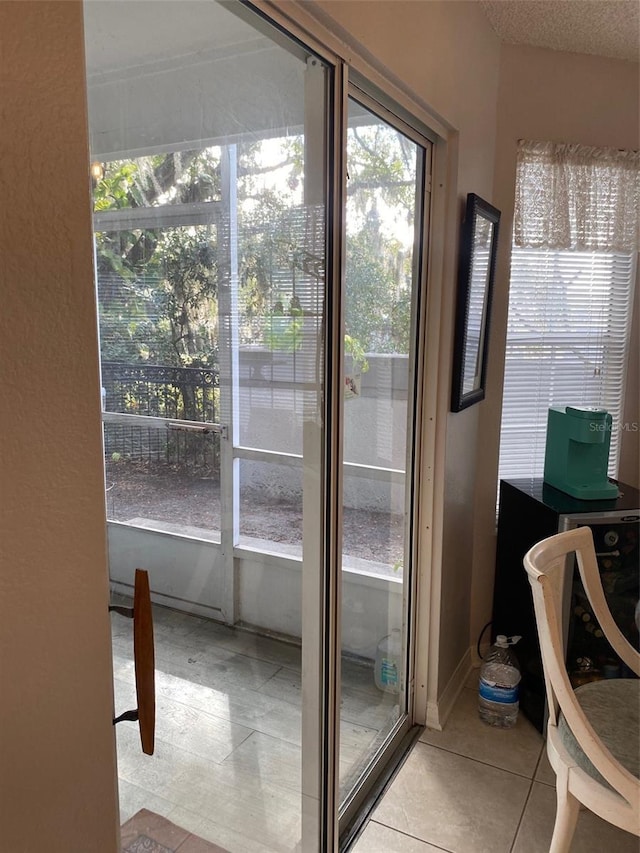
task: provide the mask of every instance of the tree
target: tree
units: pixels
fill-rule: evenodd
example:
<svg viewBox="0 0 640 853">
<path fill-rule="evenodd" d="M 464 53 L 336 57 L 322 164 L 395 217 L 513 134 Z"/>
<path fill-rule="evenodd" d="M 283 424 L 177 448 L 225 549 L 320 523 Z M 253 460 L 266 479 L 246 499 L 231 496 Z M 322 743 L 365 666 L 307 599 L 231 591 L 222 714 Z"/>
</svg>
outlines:
<svg viewBox="0 0 640 853">
<path fill-rule="evenodd" d="M 382 237 L 375 211 L 367 217 L 364 227 L 356 233 L 347 237 L 345 284 L 346 293 L 345 322 L 346 333 L 358 339 L 366 351 L 379 353 L 408 352 L 409 336 L 408 321 L 410 314 L 410 281 L 406 255 L 397 241 Z"/>
<path fill-rule="evenodd" d="M 215 329 L 217 282 L 216 247 L 209 228 L 204 226 L 122 230 L 96 233 L 99 305 L 102 355 L 105 360 L 147 361 L 178 365 L 212 364 L 215 359 Z M 220 192 L 220 158 L 216 148 L 111 162 L 106 165 L 105 174 L 94 188 L 95 211 L 151 207 L 163 204 L 209 201 Z"/>
<path fill-rule="evenodd" d="M 219 262 L 216 230 L 202 225 L 105 231 L 96 235 L 102 352 L 105 359 L 158 362 L 179 365 L 214 363 L 216 356 L 216 316 Z M 410 230 L 415 202 L 415 146 L 395 131 L 377 122 L 349 129 L 348 222 L 346 280 L 346 333 L 359 348 L 371 352 L 408 352 L 411 281 L 410 250 L 397 239 L 390 225 L 402 220 L 405 231 Z M 238 143 L 238 247 L 241 314 L 240 342 L 296 347 L 302 326 L 296 283 L 305 273 L 305 263 L 300 261 L 303 206 L 303 138 L 298 137 Z M 188 204 L 219 200 L 222 194 L 221 149 L 215 147 L 110 162 L 95 189 L 95 211 Z"/>
<path fill-rule="evenodd" d="M 372 124 L 355 125 L 348 130 L 347 152 L 348 173 L 347 244 L 345 277 L 346 297 L 345 322 L 347 334 L 357 337 L 366 351 L 384 353 L 409 353 L 410 343 L 413 222 L 415 208 L 416 146 L 394 129 L 375 120 Z M 398 235 L 402 235 L 407 242 L 403 245 Z"/>
</svg>

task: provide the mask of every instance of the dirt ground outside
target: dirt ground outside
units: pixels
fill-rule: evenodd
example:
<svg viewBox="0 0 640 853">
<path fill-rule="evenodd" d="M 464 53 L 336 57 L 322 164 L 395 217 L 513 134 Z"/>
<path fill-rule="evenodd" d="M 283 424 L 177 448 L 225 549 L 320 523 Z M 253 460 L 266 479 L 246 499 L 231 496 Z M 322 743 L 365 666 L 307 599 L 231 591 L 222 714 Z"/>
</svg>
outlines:
<svg viewBox="0 0 640 853">
<path fill-rule="evenodd" d="M 106 463 L 107 511 L 110 520 L 150 526 L 153 521 L 176 528 L 182 526 L 192 536 L 197 529 L 203 530 L 203 538 L 210 539 L 212 532 L 220 531 L 220 483 L 217 475 L 158 462 L 110 461 Z M 343 554 L 356 559 L 369 561 L 387 567 L 385 574 L 401 575 L 403 552 L 404 518 L 399 514 L 345 508 L 343 512 Z M 240 492 L 240 535 L 289 546 L 302 546 L 302 501 L 264 495 L 254 489 Z"/>
</svg>

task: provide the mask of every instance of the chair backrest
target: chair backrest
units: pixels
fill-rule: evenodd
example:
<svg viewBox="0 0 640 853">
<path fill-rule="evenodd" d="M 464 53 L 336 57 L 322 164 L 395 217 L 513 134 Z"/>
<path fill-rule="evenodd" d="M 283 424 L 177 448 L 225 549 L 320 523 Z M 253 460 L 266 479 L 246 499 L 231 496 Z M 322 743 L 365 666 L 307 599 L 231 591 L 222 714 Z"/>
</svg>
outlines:
<svg viewBox="0 0 640 853">
<path fill-rule="evenodd" d="M 558 725 L 558 707 L 557 686 L 565 683 L 570 686 L 568 675 L 566 671 L 564 654 L 563 603 L 565 599 L 565 586 L 569 570 L 567 557 L 579 548 L 582 543 L 575 540 L 575 530 L 566 533 L 554 535 L 537 543 L 526 554 L 523 562 L 528 575 L 533 595 L 533 601 L 545 675 L 549 718 L 552 725 Z"/>
<path fill-rule="evenodd" d="M 549 708 L 549 726 L 557 726 L 559 708 L 584 753 L 594 766 L 613 788 L 629 801 L 637 798 L 638 782 L 632 774 L 622 767 L 600 740 L 578 703 L 566 670 L 563 637 L 563 599 L 565 578 L 573 566 L 566 558 L 575 553 L 589 599 L 601 628 L 616 650 L 625 649 L 624 662 L 633 660 L 635 672 L 640 662 L 640 656 L 621 634 L 609 612 L 601 585 L 591 530 L 586 526 L 554 535 L 534 545 L 524 557 L 524 565 L 531 585 L 541 650 Z"/>
</svg>

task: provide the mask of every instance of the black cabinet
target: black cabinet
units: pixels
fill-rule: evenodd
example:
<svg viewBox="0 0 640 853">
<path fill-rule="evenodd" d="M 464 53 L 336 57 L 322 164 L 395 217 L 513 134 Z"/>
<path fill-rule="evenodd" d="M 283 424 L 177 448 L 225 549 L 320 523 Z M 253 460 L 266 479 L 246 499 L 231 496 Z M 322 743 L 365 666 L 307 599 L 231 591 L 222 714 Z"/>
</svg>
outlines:
<svg viewBox="0 0 640 853">
<path fill-rule="evenodd" d="M 592 530 L 606 597 L 614 619 L 631 642 L 637 645 L 638 635 L 634 615 L 639 596 L 640 576 L 638 549 L 640 522 L 640 496 L 637 489 L 619 482 L 620 496 L 612 500 L 580 501 L 546 484 L 540 479 L 504 480 L 500 481 L 500 496 L 492 634 L 521 635 L 522 639 L 515 648 L 522 670 L 520 708 L 539 730 L 543 730 L 545 715 L 545 692 L 542 666 L 530 586 L 522 561 L 527 550 L 538 541 L 560 531 L 587 524 Z M 568 630 L 566 653 L 568 670 L 578 669 L 578 660 L 590 659 L 598 676 L 623 676 L 631 673 L 616 664 L 617 658 L 602 635 L 591 613 L 575 567 L 573 579 L 567 590 L 565 620 Z"/>
</svg>

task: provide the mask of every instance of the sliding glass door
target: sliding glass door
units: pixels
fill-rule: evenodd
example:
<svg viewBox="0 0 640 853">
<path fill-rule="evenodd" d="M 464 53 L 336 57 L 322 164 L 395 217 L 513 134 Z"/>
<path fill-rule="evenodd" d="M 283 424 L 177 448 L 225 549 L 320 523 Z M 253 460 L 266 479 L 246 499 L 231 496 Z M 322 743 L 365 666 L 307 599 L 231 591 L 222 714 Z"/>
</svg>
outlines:
<svg viewBox="0 0 640 853">
<path fill-rule="evenodd" d="M 131 723 L 117 726 L 118 761 L 123 823 L 145 809 L 233 851 L 332 850 L 390 755 L 412 726 L 412 644 L 420 335 L 430 163 L 429 143 L 359 88 L 349 88 L 347 65 L 317 43 L 309 47 L 239 2 L 91 0 L 84 5 L 101 359 L 109 562 L 113 596 L 128 595 L 136 566 L 149 569 L 156 628 L 157 730 L 154 758 L 141 755 Z M 114 661 L 117 713 L 135 704 L 129 627 L 114 620 Z"/>
<path fill-rule="evenodd" d="M 381 760 L 411 727 L 411 644 L 415 494 L 414 481 L 417 450 L 417 410 L 416 357 L 421 308 L 420 290 L 423 239 L 430 159 L 429 144 L 356 89 L 348 102 L 345 276 L 343 294 L 345 363 L 342 484 L 342 563 L 340 753 L 340 804 L 347 817 L 362 797 Z"/>
<path fill-rule="evenodd" d="M 327 219 L 329 112 L 333 72 L 327 64 L 238 3 L 166 2 L 92 2 L 85 5 L 86 42 L 101 359 L 109 558 L 113 595 L 127 595 L 137 566 L 148 568 L 155 607 L 157 716 L 155 756 L 141 755 L 134 726 L 125 722 L 117 730 L 122 820 L 138 821 L 141 807 L 231 850 L 291 850 L 318 846 L 323 803 L 324 659 L 320 645 L 326 546 L 324 531 L 326 448 L 324 337 L 327 326 Z M 135 706 L 129 627 L 114 616 L 114 662 L 117 712 Z"/>
</svg>

